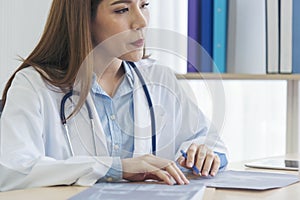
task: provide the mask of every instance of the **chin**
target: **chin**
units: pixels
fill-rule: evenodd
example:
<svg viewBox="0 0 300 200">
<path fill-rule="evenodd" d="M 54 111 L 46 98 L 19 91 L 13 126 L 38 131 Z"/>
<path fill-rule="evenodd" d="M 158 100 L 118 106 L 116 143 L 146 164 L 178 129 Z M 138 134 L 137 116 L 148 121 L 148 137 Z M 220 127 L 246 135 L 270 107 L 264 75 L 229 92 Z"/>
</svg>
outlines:
<svg viewBox="0 0 300 200">
<path fill-rule="evenodd" d="M 143 49 L 139 50 L 136 50 L 125 54 L 120 57 L 119 58 L 119 59 L 133 62 L 136 62 L 142 59 L 143 57 Z"/>
</svg>

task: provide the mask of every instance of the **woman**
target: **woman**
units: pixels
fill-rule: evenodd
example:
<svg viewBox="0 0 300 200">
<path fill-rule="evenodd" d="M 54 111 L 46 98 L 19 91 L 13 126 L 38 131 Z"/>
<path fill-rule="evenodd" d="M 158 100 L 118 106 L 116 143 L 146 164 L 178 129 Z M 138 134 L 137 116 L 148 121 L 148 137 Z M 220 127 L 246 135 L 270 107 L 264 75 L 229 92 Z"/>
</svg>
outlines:
<svg viewBox="0 0 300 200">
<path fill-rule="evenodd" d="M 204 176 L 214 175 L 227 164 L 224 144 L 217 139 L 212 150 L 204 144 L 209 128 L 209 124 L 201 112 L 186 96 L 170 70 L 156 67 L 151 59 L 145 58 L 143 49 L 144 45 L 144 31 L 149 21 L 148 0 L 53 0 L 52 6 L 42 38 L 34 50 L 9 80 L 3 94 L 3 110 L 1 118 L 1 132 L 0 185 L 1 191 L 23 188 L 56 185 L 91 185 L 99 181 L 117 181 L 123 179 L 131 181 L 142 181 L 148 179 L 161 180 L 168 184 L 188 184 L 188 180 L 175 163 L 175 159 L 183 167 L 190 169 L 195 165 Z M 145 95 L 140 88 L 140 80 L 132 67 L 138 68 L 145 79 L 152 100 L 156 125 L 156 156 L 151 154 L 154 148 L 151 144 L 151 129 L 149 111 Z M 67 101 L 63 106 L 69 127 L 68 134 L 61 122 L 61 100 L 67 93 L 75 95 L 75 90 L 80 90 L 79 97 Z M 96 55 L 98 61 L 88 59 L 92 52 Z M 186 159 L 180 154 L 180 150 L 186 151 L 187 155 Z M 118 35 L 124 40 L 110 39 Z M 94 122 L 90 124 L 88 117 L 93 118 Z M 91 51 L 102 45 L 99 51 Z"/>
</svg>

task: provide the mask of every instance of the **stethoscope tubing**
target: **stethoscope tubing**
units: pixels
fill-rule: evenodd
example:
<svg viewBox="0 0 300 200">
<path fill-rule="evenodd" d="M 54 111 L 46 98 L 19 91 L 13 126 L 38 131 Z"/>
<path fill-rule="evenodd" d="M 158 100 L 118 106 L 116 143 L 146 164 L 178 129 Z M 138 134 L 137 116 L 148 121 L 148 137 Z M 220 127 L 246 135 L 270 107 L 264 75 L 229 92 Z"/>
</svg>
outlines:
<svg viewBox="0 0 300 200">
<path fill-rule="evenodd" d="M 149 108 L 151 120 L 151 130 L 152 136 L 151 140 L 152 146 L 152 154 L 155 155 L 156 155 L 156 128 L 155 117 L 153 105 L 151 97 L 145 81 L 141 73 L 133 62 L 128 62 L 133 68 L 139 79 L 141 83 L 147 100 Z"/>
<path fill-rule="evenodd" d="M 148 103 L 150 113 L 151 121 L 151 134 L 152 154 L 156 156 L 156 130 L 155 115 L 152 100 L 148 89 L 145 81 L 141 73 L 134 63 L 132 62 L 127 62 L 134 70 L 138 77 L 140 81 Z M 66 139 L 68 144 L 71 155 L 72 156 L 74 156 L 74 152 L 70 138 L 70 134 L 67 122 L 67 119 L 65 115 L 65 105 L 67 100 L 74 95 L 79 95 L 79 93 L 75 91 L 71 90 L 69 92 L 64 95 L 61 101 L 60 110 L 60 114 L 61 122 L 65 130 Z M 94 123 L 94 118 L 92 110 L 88 102 L 86 101 L 85 103 L 91 123 L 91 127 L 93 135 L 94 146 L 95 154 L 96 156 L 96 147 L 95 136 L 96 138 Z"/>
</svg>

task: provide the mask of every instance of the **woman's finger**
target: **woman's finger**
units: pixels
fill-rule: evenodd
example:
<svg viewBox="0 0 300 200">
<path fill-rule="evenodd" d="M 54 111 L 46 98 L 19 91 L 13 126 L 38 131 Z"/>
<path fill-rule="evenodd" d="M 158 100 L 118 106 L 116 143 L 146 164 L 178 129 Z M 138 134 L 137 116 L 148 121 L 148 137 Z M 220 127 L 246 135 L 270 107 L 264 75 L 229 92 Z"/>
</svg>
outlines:
<svg viewBox="0 0 300 200">
<path fill-rule="evenodd" d="M 185 176 L 181 171 L 179 168 L 178 170 L 178 168 L 174 162 L 172 162 L 165 168 L 168 173 L 173 177 L 177 184 L 184 185 L 184 184 L 188 184 L 188 181 Z"/>
<path fill-rule="evenodd" d="M 218 155 L 215 155 L 215 158 L 213 162 L 210 174 L 211 176 L 215 176 L 218 172 L 220 165 L 220 159 Z"/>
<path fill-rule="evenodd" d="M 197 168 L 201 173 L 202 175 L 202 170 L 204 162 L 206 158 L 207 151 L 207 147 L 204 145 L 200 145 L 197 150 L 197 153 L 196 160 L 195 164 Z"/>
<path fill-rule="evenodd" d="M 176 165 L 175 163 L 175 167 L 174 167 L 177 172 L 180 176 L 182 180 L 183 180 L 185 184 L 189 184 L 189 181 L 184 174 Z"/>
<path fill-rule="evenodd" d="M 147 169 L 147 173 L 150 173 L 155 175 L 165 182 L 170 185 L 173 185 L 175 180 L 175 183 L 180 184 L 184 184 L 186 183 L 186 179 L 184 175 L 181 171 L 176 165 L 175 162 L 163 158 L 159 158 L 155 156 L 151 155 L 145 155 L 144 158 L 144 162 L 148 163 L 146 164 Z M 148 171 L 151 170 L 153 171 Z"/>
<path fill-rule="evenodd" d="M 180 166 L 185 167 L 186 167 L 186 159 L 182 156 L 180 156 L 177 160 L 177 162 Z"/>
<path fill-rule="evenodd" d="M 211 171 L 212 164 L 214 160 L 214 156 L 215 156 L 213 152 L 210 150 L 208 151 L 207 151 L 205 159 L 202 170 L 202 175 L 204 176 L 208 176 L 210 169 Z"/>
<path fill-rule="evenodd" d="M 166 173 L 162 170 L 156 167 L 151 165 L 151 164 L 146 163 L 145 165 L 147 173 L 146 177 L 150 177 L 155 180 L 161 181 L 161 180 L 167 184 L 169 185 L 173 185 L 174 184 L 171 178 L 171 176 Z"/>
<path fill-rule="evenodd" d="M 195 162 L 195 157 L 197 152 L 197 148 L 198 149 L 196 144 L 193 144 L 188 148 L 187 153 L 186 167 L 191 168 L 192 168 Z"/>
</svg>

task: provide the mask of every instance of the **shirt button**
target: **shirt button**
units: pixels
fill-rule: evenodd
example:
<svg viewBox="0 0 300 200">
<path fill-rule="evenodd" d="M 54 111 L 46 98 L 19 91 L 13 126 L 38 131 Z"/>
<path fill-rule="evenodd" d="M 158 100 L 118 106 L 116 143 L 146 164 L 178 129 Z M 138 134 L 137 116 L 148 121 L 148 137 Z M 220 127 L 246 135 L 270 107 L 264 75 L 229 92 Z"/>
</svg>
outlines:
<svg viewBox="0 0 300 200">
<path fill-rule="evenodd" d="M 111 120 L 115 120 L 116 119 L 115 115 L 111 115 L 110 118 Z"/>
<path fill-rule="evenodd" d="M 119 145 L 114 145 L 114 150 L 118 151 L 117 150 L 119 149 Z"/>
<path fill-rule="evenodd" d="M 113 181 L 112 177 L 108 177 L 110 178 L 107 178 L 107 182 L 112 182 Z"/>
</svg>

